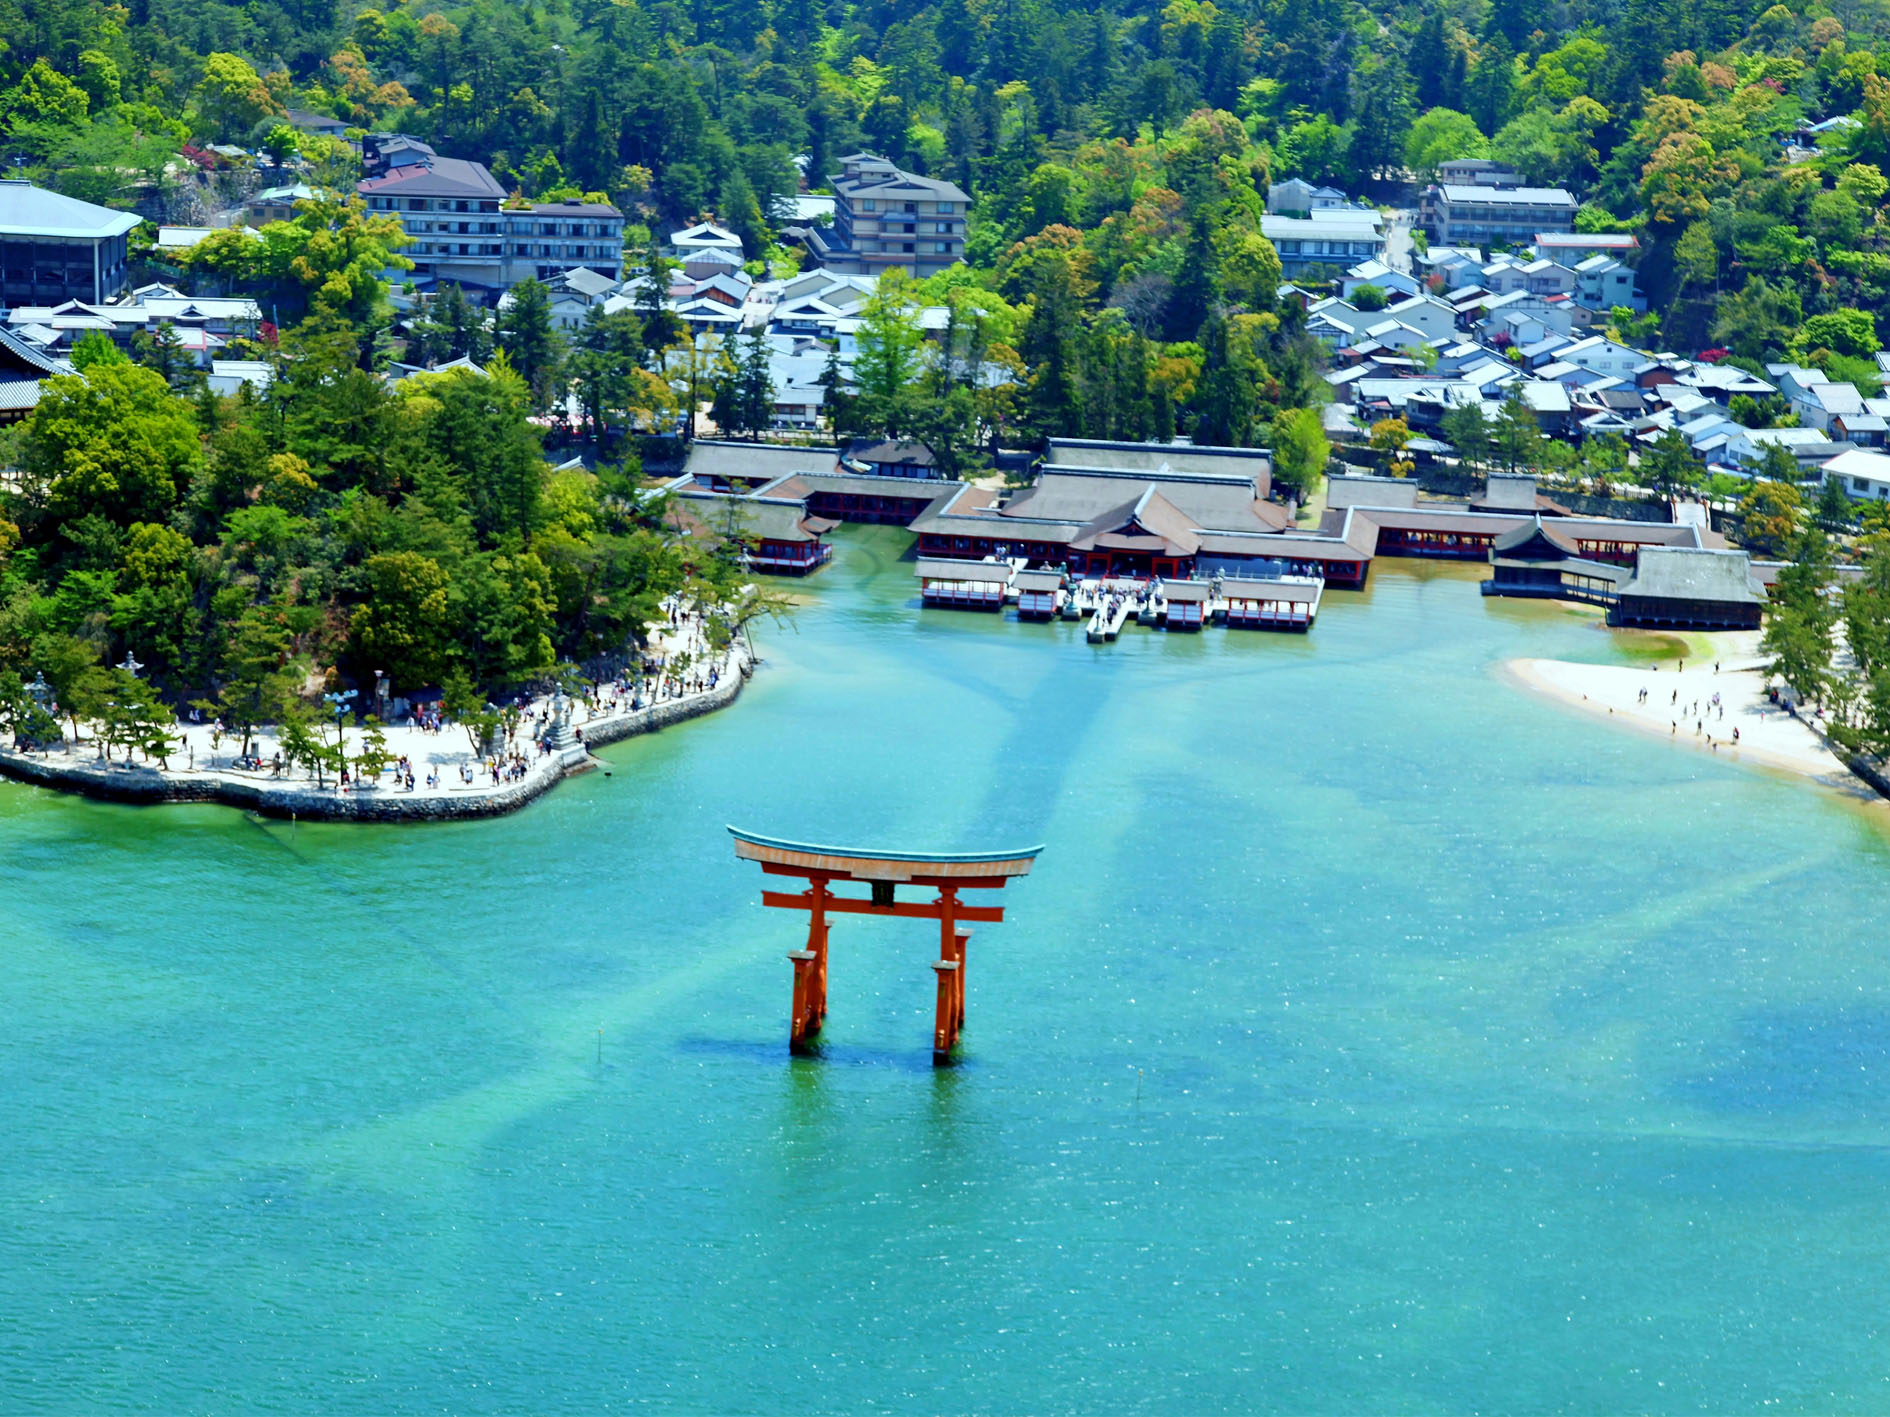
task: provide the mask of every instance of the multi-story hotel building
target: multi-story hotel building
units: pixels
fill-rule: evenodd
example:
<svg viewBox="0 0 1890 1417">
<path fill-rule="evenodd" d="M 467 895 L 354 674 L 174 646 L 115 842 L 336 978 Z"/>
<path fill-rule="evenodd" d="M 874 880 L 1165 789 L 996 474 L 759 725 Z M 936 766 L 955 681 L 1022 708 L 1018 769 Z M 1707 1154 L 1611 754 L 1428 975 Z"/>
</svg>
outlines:
<svg viewBox="0 0 1890 1417">
<path fill-rule="evenodd" d="M 842 158 L 842 172 L 829 178 L 835 194 L 835 216 L 832 228 L 813 227 L 808 241 L 822 268 L 838 274 L 872 274 L 900 266 L 916 278 L 932 275 L 964 259 L 969 196 L 952 183 L 904 172 L 886 160 L 866 153 Z"/>
</svg>

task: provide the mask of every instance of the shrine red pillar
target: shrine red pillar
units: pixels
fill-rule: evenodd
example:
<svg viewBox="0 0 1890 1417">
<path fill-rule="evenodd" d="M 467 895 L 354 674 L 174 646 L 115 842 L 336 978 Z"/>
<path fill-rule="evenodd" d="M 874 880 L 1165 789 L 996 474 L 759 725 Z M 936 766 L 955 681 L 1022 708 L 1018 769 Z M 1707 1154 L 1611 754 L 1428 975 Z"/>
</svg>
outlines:
<svg viewBox="0 0 1890 1417">
<path fill-rule="evenodd" d="M 826 911 L 828 896 L 828 879 L 818 876 L 811 881 L 812 902 L 808 948 L 815 956 L 812 968 L 811 1031 L 818 1031 L 823 1025 L 827 1010 L 828 960 L 828 925 Z"/>
<path fill-rule="evenodd" d="M 789 952 L 788 956 L 794 967 L 794 975 L 790 1027 L 790 1052 L 805 1052 L 807 1035 L 811 1030 L 811 1004 L 816 956 L 811 950 Z"/>
<path fill-rule="evenodd" d="M 968 941 L 972 932 L 968 929 L 956 931 L 955 940 L 956 947 L 955 955 L 958 966 L 955 977 L 956 1001 L 956 1028 L 961 1033 L 965 1021 L 967 986 L 966 964 Z"/>
<path fill-rule="evenodd" d="M 937 974 L 937 999 L 935 1021 L 934 1064 L 949 1062 L 949 1051 L 957 1040 L 962 1021 L 961 966 L 956 923 L 956 887 L 942 886 L 937 904 L 940 922 L 940 958 L 933 966 Z"/>
</svg>

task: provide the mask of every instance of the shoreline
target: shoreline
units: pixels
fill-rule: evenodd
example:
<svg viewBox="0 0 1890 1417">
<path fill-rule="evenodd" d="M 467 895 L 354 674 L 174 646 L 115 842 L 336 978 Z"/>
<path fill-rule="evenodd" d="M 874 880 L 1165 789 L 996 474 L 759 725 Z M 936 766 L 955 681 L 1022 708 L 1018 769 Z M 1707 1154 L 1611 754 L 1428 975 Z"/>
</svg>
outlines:
<svg viewBox="0 0 1890 1417">
<path fill-rule="evenodd" d="M 726 655 L 717 687 L 651 704 L 639 710 L 610 710 L 573 725 L 584 733 L 582 742 L 532 761 L 528 773 L 517 782 L 449 786 L 443 773 L 439 788 L 408 791 L 378 785 L 341 792 L 334 782 L 319 788 L 312 780 L 279 778 L 227 768 L 162 769 L 154 764 L 107 763 L 72 752 L 31 754 L 0 746 L 0 774 L 29 785 L 135 806 L 206 802 L 282 819 L 364 822 L 441 822 L 501 816 L 520 810 L 570 776 L 602 767 L 592 750 L 702 716 L 733 703 L 756 665 L 739 645 Z M 443 756 L 435 751 L 429 761 L 450 766 L 476 758 L 468 744 Z M 206 725 L 179 725 L 180 731 L 207 732 Z"/>
<path fill-rule="evenodd" d="M 1706 636 L 1707 656 L 1699 660 L 1674 661 L 1625 666 L 1523 657 L 1500 662 L 1497 673 L 1511 684 L 1534 697 L 1603 722 L 1667 742 L 1674 747 L 1813 781 L 1854 801 L 1881 802 L 1880 790 L 1854 769 L 1848 757 L 1808 723 L 1769 702 L 1764 691 L 1763 659 L 1757 653 L 1755 632 Z M 1721 695 L 1721 709 L 1709 706 L 1713 694 Z M 1736 727 L 1741 737 L 1736 745 L 1731 738 Z"/>
</svg>

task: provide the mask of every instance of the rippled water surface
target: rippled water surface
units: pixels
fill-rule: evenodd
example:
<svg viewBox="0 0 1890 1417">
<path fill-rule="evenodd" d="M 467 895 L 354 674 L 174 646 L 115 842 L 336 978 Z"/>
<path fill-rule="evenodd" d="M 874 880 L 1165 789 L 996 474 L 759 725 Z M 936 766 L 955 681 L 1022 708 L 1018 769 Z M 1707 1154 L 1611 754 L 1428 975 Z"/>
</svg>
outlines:
<svg viewBox="0 0 1890 1417">
<path fill-rule="evenodd" d="M 1311 637 L 1137 632 L 1092 649 L 1080 631 L 915 609 L 903 534 L 849 528 L 792 629 L 764 633 L 765 668 L 732 711 L 606 751 L 611 764 L 508 820 L 441 827 L 288 827 L 213 808 L 124 809 L 0 784 L 0 1411 L 844 1411 L 1726 1411 L 1890 1410 L 1890 839 L 1873 814 L 1816 790 L 1593 724 L 1522 697 L 1493 672 L 1510 655 L 1625 658 L 1586 613 L 1483 601 L 1468 570 L 1381 561 L 1367 595 L 1332 594 Z M 929 1066 L 933 937 L 913 922 L 840 921 L 825 1057 L 784 1056 L 794 920 L 759 908 L 760 874 L 731 857 L 725 821 L 785 835 L 943 849 L 1046 842 L 1037 873 L 1006 890 L 1011 918 L 973 938 L 964 1065 Z"/>
</svg>

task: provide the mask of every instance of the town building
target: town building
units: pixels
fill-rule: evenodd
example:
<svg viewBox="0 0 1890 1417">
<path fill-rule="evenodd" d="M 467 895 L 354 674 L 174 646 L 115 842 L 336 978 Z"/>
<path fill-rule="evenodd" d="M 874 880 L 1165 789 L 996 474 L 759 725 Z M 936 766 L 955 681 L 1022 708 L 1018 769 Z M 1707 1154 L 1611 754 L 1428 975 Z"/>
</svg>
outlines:
<svg viewBox="0 0 1890 1417">
<path fill-rule="evenodd" d="M 1445 184 L 1498 187 L 1525 185 L 1522 176 L 1498 162 L 1487 159 L 1456 159 L 1439 164 L 1437 169 L 1438 181 Z"/>
<path fill-rule="evenodd" d="M 1328 267 L 1343 270 L 1364 260 L 1383 259 L 1387 242 L 1381 215 L 1374 211 L 1350 206 L 1319 211 L 1303 218 L 1271 214 L 1262 216 L 1262 233 L 1273 245 L 1288 279 Z"/>
<path fill-rule="evenodd" d="M 609 203 L 547 202 L 502 207 L 506 246 L 502 280 L 507 287 L 529 278 L 545 281 L 580 268 L 620 280 L 623 275 L 623 214 Z"/>
<path fill-rule="evenodd" d="M 346 135 L 347 124 L 331 115 L 315 113 L 307 110 L 289 108 L 285 115 L 285 122 L 299 131 L 325 137 L 342 138 Z"/>
<path fill-rule="evenodd" d="M 904 172 L 886 159 L 862 153 L 842 159 L 842 172 L 830 178 L 836 202 L 833 226 L 810 228 L 808 235 L 809 250 L 823 269 L 840 274 L 871 274 L 897 267 L 920 279 L 937 273 L 964 259 L 970 197 L 952 183 Z"/>
<path fill-rule="evenodd" d="M 31 414 L 38 405 L 42 381 L 55 375 L 75 372 L 70 363 L 33 346 L 7 330 L 0 328 L 0 425 L 13 423 Z"/>
<path fill-rule="evenodd" d="M 123 291 L 128 277 L 128 234 L 144 220 L 135 214 L 109 209 L 15 179 L 0 180 L 0 304 L 10 307 L 22 305 L 56 305 L 67 301 L 104 302 Z"/>
<path fill-rule="evenodd" d="M 579 266 L 621 279 L 623 216 L 613 205 L 586 203 L 534 203 L 506 206 L 506 193 L 482 163 L 437 156 L 427 144 L 394 135 L 373 144 L 367 177 L 357 186 L 370 211 L 395 215 L 411 240 L 402 253 L 413 261 L 415 282 L 450 283 L 474 290 L 500 291 L 528 278 L 547 279 Z"/>
<path fill-rule="evenodd" d="M 413 278 L 418 282 L 451 283 L 474 289 L 499 289 L 505 285 L 506 243 L 500 208 L 507 194 L 481 163 L 417 153 L 414 147 L 395 148 L 389 163 L 357 184 L 370 212 L 396 216 L 410 239 L 402 253 L 414 263 Z"/>
<path fill-rule="evenodd" d="M 1321 211 L 1348 207 L 1352 204 L 1345 193 L 1332 187 L 1316 185 L 1298 177 L 1270 184 L 1266 199 L 1266 211 L 1273 214 L 1296 217 L 1307 217 Z"/>
<path fill-rule="evenodd" d="M 255 338 L 261 321 L 260 305 L 249 297 L 192 297 L 169 285 L 153 283 L 105 304 L 68 301 L 52 306 L 16 306 L 7 313 L 7 328 L 26 342 L 52 354 L 66 353 L 84 334 L 102 332 L 122 348 L 129 348 L 136 335 L 154 335 L 167 326 L 181 348 L 206 365 L 231 338 Z"/>
<path fill-rule="evenodd" d="M 1625 260 L 1638 249 L 1638 239 L 1630 233 L 1578 233 L 1571 231 L 1545 231 L 1535 234 L 1533 244 L 1538 254 L 1567 263 L 1571 261 L 1578 262 L 1592 256 L 1599 255 Z"/>
<path fill-rule="evenodd" d="M 1578 203 L 1566 189 L 1442 183 L 1428 187 L 1420 197 L 1419 218 L 1430 240 L 1443 245 L 1460 244 L 1527 243 L 1541 233 L 1571 232 Z"/>
<path fill-rule="evenodd" d="M 706 252 L 719 252 L 732 258 L 733 266 L 738 267 L 742 264 L 743 248 L 740 238 L 734 233 L 712 221 L 706 220 L 685 229 L 670 234 L 668 241 L 670 255 L 677 260 L 685 262 Z"/>
<path fill-rule="evenodd" d="M 1624 307 L 1636 313 L 1645 313 L 1647 299 L 1636 289 L 1634 271 L 1612 257 L 1597 254 L 1578 261 L 1574 268 L 1576 279 L 1575 297 L 1579 303 L 1592 310 L 1606 313 L 1617 307 Z"/>
<path fill-rule="evenodd" d="M 1383 292 L 1390 298 L 1396 299 L 1421 294 L 1425 287 L 1412 275 L 1393 269 L 1381 260 L 1371 259 L 1360 263 L 1347 270 L 1341 282 L 1340 296 L 1350 302 L 1359 286 L 1368 285 Z"/>
<path fill-rule="evenodd" d="M 297 203 L 314 200 L 317 195 L 316 190 L 304 181 L 269 188 L 259 192 L 246 203 L 245 214 L 248 225 L 257 227 L 273 222 L 286 222 L 293 218 Z"/>
<path fill-rule="evenodd" d="M 1828 461 L 1845 451 L 1845 445 L 1833 441 L 1822 430 L 1800 427 L 1787 428 L 1743 429 L 1727 439 L 1724 449 L 1726 463 L 1738 469 L 1751 470 L 1761 463 L 1769 446 L 1781 447 L 1791 454 L 1803 475 L 1808 475 Z"/>
<path fill-rule="evenodd" d="M 1890 455 L 1877 451 L 1855 448 L 1843 451 L 1825 461 L 1819 469 L 1820 481 L 1825 485 L 1835 483 L 1849 496 L 1855 499 L 1890 501 Z"/>
</svg>

